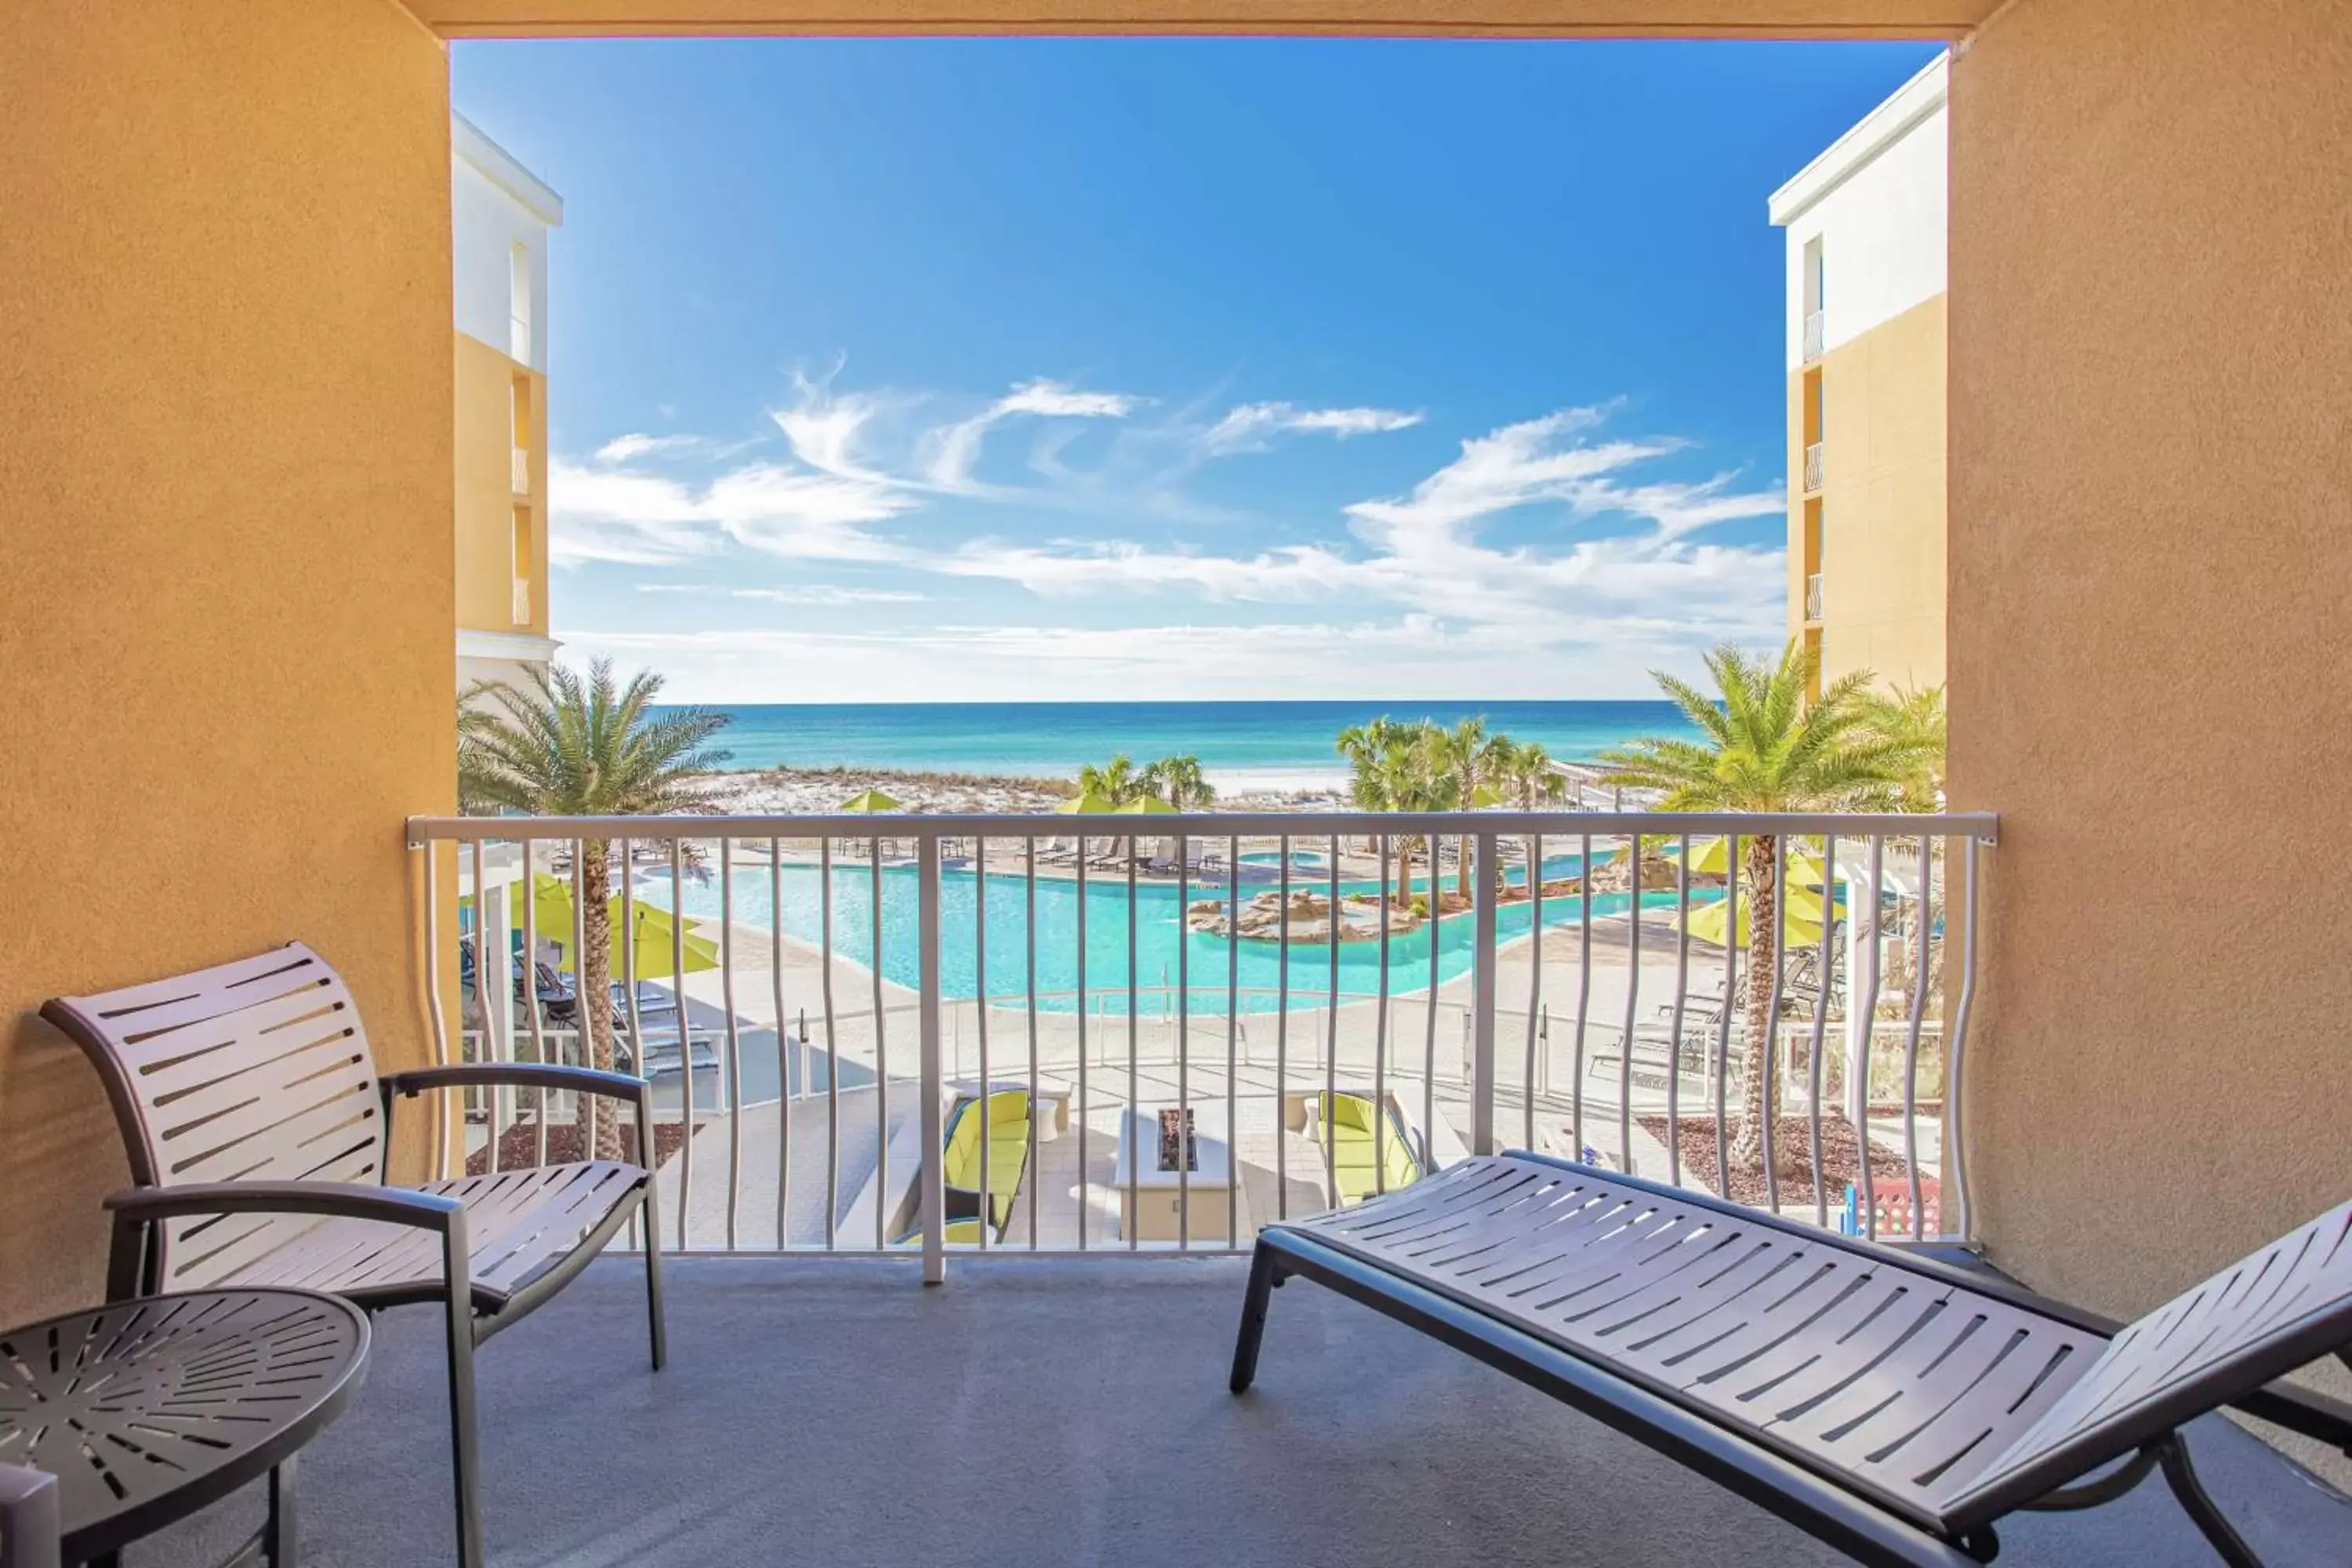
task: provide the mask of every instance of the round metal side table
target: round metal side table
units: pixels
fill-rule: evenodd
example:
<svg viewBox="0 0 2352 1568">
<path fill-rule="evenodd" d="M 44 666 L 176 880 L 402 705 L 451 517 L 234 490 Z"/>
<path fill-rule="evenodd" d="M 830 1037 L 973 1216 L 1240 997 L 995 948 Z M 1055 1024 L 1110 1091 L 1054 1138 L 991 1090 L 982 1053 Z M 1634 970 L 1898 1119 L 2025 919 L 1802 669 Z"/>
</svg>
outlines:
<svg viewBox="0 0 2352 1568">
<path fill-rule="evenodd" d="M 143 1299 L 0 1331 L 0 1464 L 26 1467 L 56 1477 L 61 1562 L 110 1568 L 121 1548 L 268 1476 L 269 1514 L 260 1532 L 230 1560 L 290 1568 L 296 1557 L 295 1459 L 303 1446 L 342 1411 L 362 1382 L 371 1337 L 363 1313 L 340 1299 L 303 1291 L 222 1289 Z"/>
</svg>

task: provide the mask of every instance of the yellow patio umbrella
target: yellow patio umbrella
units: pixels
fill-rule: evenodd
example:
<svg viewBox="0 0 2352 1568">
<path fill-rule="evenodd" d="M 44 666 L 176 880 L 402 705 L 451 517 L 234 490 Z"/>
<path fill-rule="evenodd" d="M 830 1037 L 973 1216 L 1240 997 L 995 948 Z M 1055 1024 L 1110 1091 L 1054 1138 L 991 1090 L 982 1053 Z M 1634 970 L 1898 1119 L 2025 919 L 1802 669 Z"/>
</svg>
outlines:
<svg viewBox="0 0 2352 1568">
<path fill-rule="evenodd" d="M 1155 795 L 1146 793 L 1113 808 L 1111 815 L 1171 815 L 1180 814 L 1175 806 Z"/>
<path fill-rule="evenodd" d="M 876 788 L 870 788 L 838 805 L 836 811 L 846 814 L 869 815 L 897 812 L 902 809 L 902 803 Z"/>
<path fill-rule="evenodd" d="M 1727 875 L 1729 858 L 1728 839 L 1720 836 L 1693 842 L 1688 868 L 1695 874 Z M 1822 881 L 1822 870 L 1819 858 L 1806 850 L 1791 848 L 1784 852 L 1786 880 L 1795 888 L 1819 889 Z M 1673 844 L 1658 851 L 1670 863 L 1677 861 L 1682 854 L 1678 844 Z M 1618 856 L 1621 859 L 1626 851 L 1621 849 Z"/>
<path fill-rule="evenodd" d="M 634 928 L 626 939 L 634 942 L 635 973 L 637 979 L 671 979 L 676 947 L 672 912 L 643 900 L 633 900 L 630 908 Z M 540 872 L 534 876 L 534 918 L 540 937 L 558 941 L 565 951 L 559 967 L 568 973 L 575 968 L 573 900 L 570 880 Z M 684 935 L 685 972 L 691 974 L 720 967 L 719 942 L 688 916 Z M 629 949 L 622 947 L 624 903 L 617 893 L 607 901 L 614 944 L 611 966 L 614 979 L 626 975 Z"/>
<path fill-rule="evenodd" d="M 1118 809 L 1097 793 L 1087 792 L 1069 799 L 1054 808 L 1055 815 L 1108 815 Z"/>
<path fill-rule="evenodd" d="M 1819 891 L 1799 887 L 1786 889 L 1781 899 L 1782 946 L 1790 950 L 1818 944 L 1822 935 L 1822 902 Z M 1727 945 L 1727 930 L 1730 922 L 1727 900 L 1717 900 L 1690 910 L 1686 929 L 1691 936 L 1718 945 Z M 1744 948 L 1752 939 L 1751 899 L 1744 892 L 1738 900 L 1737 942 Z"/>
</svg>

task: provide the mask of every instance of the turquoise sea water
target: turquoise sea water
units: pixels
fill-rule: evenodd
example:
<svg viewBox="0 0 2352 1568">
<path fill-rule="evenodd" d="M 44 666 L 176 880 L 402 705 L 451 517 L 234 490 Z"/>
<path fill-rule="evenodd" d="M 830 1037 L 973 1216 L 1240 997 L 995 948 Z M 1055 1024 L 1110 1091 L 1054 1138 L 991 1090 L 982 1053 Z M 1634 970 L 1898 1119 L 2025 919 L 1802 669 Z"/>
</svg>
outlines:
<svg viewBox="0 0 2352 1568">
<path fill-rule="evenodd" d="M 981 952 L 984 939 L 987 996 L 1017 1000 L 1028 988 L 1029 881 L 1020 875 L 992 871 L 986 877 L 984 933 L 979 876 L 968 869 L 943 871 L 942 951 L 944 993 L 953 1000 L 980 995 Z M 1234 942 L 1187 928 L 1175 885 L 1141 884 L 1135 890 L 1134 945 L 1139 1013 L 1172 1012 L 1181 952 L 1192 1011 L 1213 1016 L 1224 1012 Z M 1125 1015 L 1129 968 L 1129 895 L 1123 874 L 1090 876 L 1084 895 L 1086 1006 Z M 1036 986 L 1040 1011 L 1068 1012 L 1078 1008 L 1080 893 L 1076 880 L 1040 876 L 1035 884 Z M 911 987 L 919 983 L 918 872 L 913 865 L 885 865 L 881 871 L 880 968 L 886 979 Z M 870 969 L 876 951 L 872 867 L 836 861 L 833 875 L 831 940 L 835 952 Z M 1274 942 L 1245 940 L 1237 944 L 1241 1012 L 1276 1011 L 1284 971 Z M 782 919 L 786 934 L 814 943 L 823 935 L 817 867 L 788 864 L 782 872 Z M 1319 1005 L 1332 991 L 1331 949 L 1292 945 L 1286 964 L 1293 1008 Z M 1429 932 L 1426 929 L 1390 942 L 1389 985 L 1393 995 L 1427 988 L 1432 970 Z M 768 930 L 775 914 L 769 870 L 738 867 L 733 875 L 733 916 L 742 925 Z M 1380 981 L 1380 944 L 1376 941 L 1340 943 L 1338 988 L 1342 996 L 1374 995 Z M 1466 913 L 1439 921 L 1434 970 L 1440 984 L 1469 971 L 1474 921 Z M 688 914 L 715 920 L 722 908 L 716 878 L 681 884 Z M 1499 940 L 1524 938 L 1532 928 L 1532 904 L 1521 901 L 1496 911 Z M 1545 900 L 1545 931 L 1577 926 L 1582 913 L 1577 898 Z M 640 880 L 638 896 L 667 907 L 670 889 L 665 874 Z M 1600 893 L 1591 900 L 1595 919 L 1623 912 L 1628 896 Z M 1575 873 L 1578 858 L 1547 857 L 1547 879 Z M 1223 883 L 1202 882 L 1192 889 L 1193 900 L 1230 896 Z M 1324 879 L 1293 876 L 1293 890 L 1328 890 Z M 1342 880 L 1342 893 L 1376 891 L 1372 881 Z M 1644 897 L 1644 907 L 1675 901 L 1670 890 Z M 1244 880 L 1244 899 L 1271 884 Z M 1428 888 L 1426 873 L 1413 879 L 1416 891 Z M 1719 893 L 1694 891 L 1694 902 Z"/>
<path fill-rule="evenodd" d="M 1687 735 L 1689 729 L 1672 704 L 1663 701 L 1368 701 L 767 705 L 721 707 L 731 721 L 720 738 L 734 768 L 842 765 L 1059 777 L 1122 751 L 1140 760 L 1170 754 L 1193 753 L 1212 773 L 1266 776 L 1339 773 L 1333 740 L 1343 728 L 1384 715 L 1403 721 L 1426 717 L 1448 725 L 1464 717 L 1484 716 L 1493 729 L 1543 744 L 1558 758 L 1579 761 L 1638 734 Z"/>
</svg>

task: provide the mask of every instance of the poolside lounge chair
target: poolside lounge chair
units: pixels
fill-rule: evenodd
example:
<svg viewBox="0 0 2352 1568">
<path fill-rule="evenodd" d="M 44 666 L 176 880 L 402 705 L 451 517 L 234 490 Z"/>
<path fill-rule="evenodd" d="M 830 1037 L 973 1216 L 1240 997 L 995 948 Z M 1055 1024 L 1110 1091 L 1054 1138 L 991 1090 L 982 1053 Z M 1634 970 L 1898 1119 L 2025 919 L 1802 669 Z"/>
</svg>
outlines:
<svg viewBox="0 0 2352 1568">
<path fill-rule="evenodd" d="M 987 1150 L 988 1222 L 1001 1230 L 1011 1215 L 1013 1198 L 1024 1172 L 1030 1138 L 1030 1100 L 1025 1089 L 1003 1089 L 987 1096 L 986 1139 L 983 1145 L 982 1102 L 977 1097 L 959 1102 L 945 1137 L 943 1169 L 946 1216 L 950 1222 L 982 1215 L 982 1148 Z"/>
<path fill-rule="evenodd" d="M 1419 1180 L 1421 1168 L 1392 1111 L 1381 1115 L 1370 1097 L 1346 1093 L 1335 1094 L 1319 1094 L 1315 1135 L 1330 1145 L 1336 1200 L 1342 1205 L 1354 1205 L 1381 1191 L 1393 1191 Z M 1380 1150 L 1384 1173 L 1374 1167 L 1374 1123 L 1380 1124 Z"/>
<path fill-rule="evenodd" d="M 483 1062 L 377 1075 L 352 997 L 340 976 L 310 949 L 296 943 L 198 973 L 93 996 L 51 999 L 41 1015 L 81 1047 L 108 1089 L 136 1184 L 104 1200 L 113 1217 L 109 1299 L 225 1285 L 295 1287 L 339 1295 L 369 1310 L 420 1301 L 445 1305 L 460 1563 L 481 1563 L 473 1361 L 474 1348 L 558 1292 L 635 1216 L 643 1215 L 653 1366 L 666 1359 L 657 1237 L 649 1172 L 635 1164 L 593 1160 L 396 1187 L 385 1184 L 394 1098 L 471 1086 L 514 1085 L 609 1097 L 634 1106 L 639 1150 L 650 1148 L 650 1089 L 638 1079 L 571 1066 Z"/>
<path fill-rule="evenodd" d="M 1647 1444 L 1865 1563 L 1962 1568 L 1994 1559 L 1997 1522 L 2018 1510 L 2092 1507 L 2124 1494 L 2157 1468 L 2225 1563 L 2260 1563 L 2200 1488 L 2179 1430 L 2186 1421 L 2226 1405 L 2352 1453 L 2352 1407 L 2270 1383 L 2314 1360 L 2352 1352 L 2352 1203 L 2339 1206 L 2127 1327 L 1916 1254 L 1882 1248 L 1691 1193 L 1516 1151 L 1463 1162 L 1423 1183 L 1352 1208 L 1264 1230 L 1257 1244 L 1230 1380 L 1238 1394 L 1253 1382 L 1270 1290 L 1290 1274 L 1317 1280 L 1472 1355 Z"/>
</svg>

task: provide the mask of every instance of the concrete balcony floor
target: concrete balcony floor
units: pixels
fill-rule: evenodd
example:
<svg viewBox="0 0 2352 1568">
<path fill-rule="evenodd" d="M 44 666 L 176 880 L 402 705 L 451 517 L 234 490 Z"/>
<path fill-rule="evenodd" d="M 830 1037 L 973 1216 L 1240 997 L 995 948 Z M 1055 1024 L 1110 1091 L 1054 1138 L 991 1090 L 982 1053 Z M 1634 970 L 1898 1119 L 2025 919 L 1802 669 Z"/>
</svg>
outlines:
<svg viewBox="0 0 2352 1568">
<path fill-rule="evenodd" d="M 600 1261 L 553 1302 L 484 1347 L 479 1362 L 487 1540 L 499 1568 L 713 1568 L 734 1564 L 1236 1564 L 1595 1565 L 1826 1565 L 1844 1561 L 1751 1506 L 1501 1375 L 1303 1280 L 1276 1295 L 1257 1388 L 1237 1401 L 1223 1387 L 1245 1266 L 1235 1258 L 958 1261 L 947 1288 L 926 1290 L 900 1260 L 698 1258 L 670 1265 L 671 1367 L 647 1370 L 640 1269 L 618 1257 Z M 381 1317 L 367 1386 L 301 1461 L 302 1562 L 313 1568 L 404 1568 L 451 1560 L 446 1408 L 436 1316 L 411 1308 Z M 2192 1430 L 2207 1483 L 2273 1568 L 2352 1561 L 2352 1510 L 2232 1426 L 2209 1419 Z M 2156 1568 L 2215 1561 L 2158 1483 L 2109 1508 L 2004 1525 L 2002 1563 Z M 251 1492 L 125 1554 L 132 1568 L 218 1561 L 258 1519 Z"/>
</svg>

